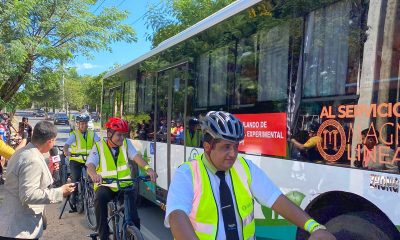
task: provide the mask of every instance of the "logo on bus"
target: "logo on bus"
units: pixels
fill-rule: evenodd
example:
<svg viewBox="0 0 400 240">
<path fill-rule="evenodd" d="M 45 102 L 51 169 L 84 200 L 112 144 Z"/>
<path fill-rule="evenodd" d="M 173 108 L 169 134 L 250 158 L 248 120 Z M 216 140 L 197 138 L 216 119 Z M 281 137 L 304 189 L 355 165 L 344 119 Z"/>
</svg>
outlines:
<svg viewBox="0 0 400 240">
<path fill-rule="evenodd" d="M 318 142 L 317 147 L 319 152 L 324 159 L 328 161 L 332 162 L 336 161 L 341 158 L 346 148 L 346 135 L 344 130 L 341 124 L 335 120 L 331 119 L 322 123 L 317 132 L 317 136 L 320 136 L 322 140 Z"/>
</svg>

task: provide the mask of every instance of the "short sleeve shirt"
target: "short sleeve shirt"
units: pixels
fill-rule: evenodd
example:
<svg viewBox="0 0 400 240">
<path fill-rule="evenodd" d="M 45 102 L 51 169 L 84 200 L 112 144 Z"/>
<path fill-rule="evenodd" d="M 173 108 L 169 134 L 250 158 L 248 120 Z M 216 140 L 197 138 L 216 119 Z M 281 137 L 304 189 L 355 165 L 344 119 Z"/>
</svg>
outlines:
<svg viewBox="0 0 400 240">
<path fill-rule="evenodd" d="M 188 216 L 191 212 L 194 195 L 191 170 L 187 164 L 182 164 L 176 171 L 168 190 L 166 213 L 164 223 L 165 227 L 169 227 L 169 214 L 175 210 L 183 210 Z M 257 202 L 264 206 L 271 207 L 282 193 L 279 189 L 260 168 L 250 161 L 246 160 L 249 167 L 252 179 L 250 190 Z M 203 156 L 203 162 L 205 163 L 214 195 L 215 199 L 219 199 L 219 185 L 220 181 L 218 176 L 216 176 L 216 169 Z M 220 218 L 218 224 L 218 234 L 216 239 L 225 239 L 225 233 L 223 219 Z M 225 177 L 229 187 L 232 193 L 231 175 L 228 172 Z M 240 217 L 237 211 L 235 211 L 237 222 L 239 226 L 241 225 Z M 222 214 L 219 201 L 216 201 L 220 216 L 222 216 Z M 239 229 L 239 236 L 241 236 L 241 226 Z M 237 203 L 234 201 L 235 207 Z"/>
<path fill-rule="evenodd" d="M 75 134 L 71 134 L 67 140 L 65 144 L 69 145 L 70 147 L 76 140 Z M 101 140 L 101 139 L 95 132 L 94 134 L 94 142 L 97 142 Z"/>
<path fill-rule="evenodd" d="M 91 163 L 97 168 L 99 164 L 100 161 L 98 151 L 96 145 L 94 145 L 90 152 L 86 162 L 86 166 L 87 165 L 90 163 Z M 127 155 L 128 159 L 133 160 L 133 158 L 137 155 L 137 151 L 130 140 L 127 139 Z M 113 149 L 111 149 L 112 154 L 115 155 L 115 150 Z"/>
<path fill-rule="evenodd" d="M 311 148 L 317 146 L 318 143 L 322 140 L 321 137 L 317 136 L 313 136 L 315 137 L 312 137 L 309 139 L 308 140 L 304 145 L 305 148 Z"/>
</svg>

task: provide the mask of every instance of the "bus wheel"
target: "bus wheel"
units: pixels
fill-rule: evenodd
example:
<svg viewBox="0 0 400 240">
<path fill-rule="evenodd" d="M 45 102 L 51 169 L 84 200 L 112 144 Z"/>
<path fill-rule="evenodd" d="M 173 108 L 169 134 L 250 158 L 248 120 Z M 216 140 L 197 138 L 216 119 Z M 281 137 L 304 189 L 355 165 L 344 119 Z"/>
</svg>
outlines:
<svg viewBox="0 0 400 240">
<path fill-rule="evenodd" d="M 327 227 L 328 231 L 335 235 L 336 239 L 357 240 L 390 240 L 399 239 L 399 233 L 392 223 L 386 221 L 378 214 L 372 212 L 363 211 L 359 212 L 352 212 L 343 214 L 333 218 L 324 225 Z"/>
</svg>

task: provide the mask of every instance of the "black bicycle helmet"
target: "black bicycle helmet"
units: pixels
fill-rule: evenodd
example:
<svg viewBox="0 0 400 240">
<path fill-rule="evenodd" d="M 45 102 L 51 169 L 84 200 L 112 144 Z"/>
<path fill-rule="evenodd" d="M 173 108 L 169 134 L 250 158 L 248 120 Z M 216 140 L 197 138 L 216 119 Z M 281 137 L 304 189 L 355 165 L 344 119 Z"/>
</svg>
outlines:
<svg viewBox="0 0 400 240">
<path fill-rule="evenodd" d="M 89 116 L 84 114 L 81 114 L 76 116 L 76 121 L 77 123 L 82 122 L 89 122 L 90 118 Z"/>
<path fill-rule="evenodd" d="M 189 121 L 189 126 L 194 126 L 200 123 L 198 119 L 196 118 L 190 118 Z"/>
<path fill-rule="evenodd" d="M 221 139 L 236 142 L 241 142 L 244 138 L 244 128 L 242 122 L 237 118 L 233 115 L 227 112 L 221 111 L 209 111 L 202 121 L 202 127 L 203 133 L 208 133 L 215 139 Z"/>
</svg>

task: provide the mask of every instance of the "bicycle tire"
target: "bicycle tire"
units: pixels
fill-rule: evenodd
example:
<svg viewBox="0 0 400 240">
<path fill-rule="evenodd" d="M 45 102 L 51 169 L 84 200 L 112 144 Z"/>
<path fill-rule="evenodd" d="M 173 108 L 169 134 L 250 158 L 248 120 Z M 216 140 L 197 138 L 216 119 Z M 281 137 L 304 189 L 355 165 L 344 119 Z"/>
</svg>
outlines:
<svg viewBox="0 0 400 240">
<path fill-rule="evenodd" d="M 109 230 L 109 231 L 113 233 L 111 239 L 113 240 L 117 240 L 117 234 L 119 233 L 116 233 L 116 223 L 118 216 L 113 216 L 111 220 L 108 220 Z M 108 215 L 109 217 L 113 215 L 114 214 L 113 212 L 114 208 L 113 203 L 109 202 L 108 205 Z"/>
<path fill-rule="evenodd" d="M 67 183 L 68 172 L 68 168 L 65 161 L 65 156 L 61 155 L 60 157 L 61 159 L 60 170 L 59 170 L 61 185 L 63 185 Z"/>
<path fill-rule="evenodd" d="M 80 181 L 79 184 L 77 194 L 76 205 L 77 211 L 80 215 L 81 214 L 84 212 L 84 185 L 83 181 Z"/>
<path fill-rule="evenodd" d="M 91 186 L 87 185 L 85 189 L 85 204 L 84 209 L 85 207 L 85 212 L 87 223 L 89 228 L 96 231 L 97 225 L 95 214 L 94 199 L 95 195 L 94 194 L 94 190 Z"/>
<path fill-rule="evenodd" d="M 135 226 L 131 225 L 127 225 L 129 226 L 126 226 L 126 240 L 144 240 L 144 238 L 142 234 L 139 229 Z"/>
</svg>

